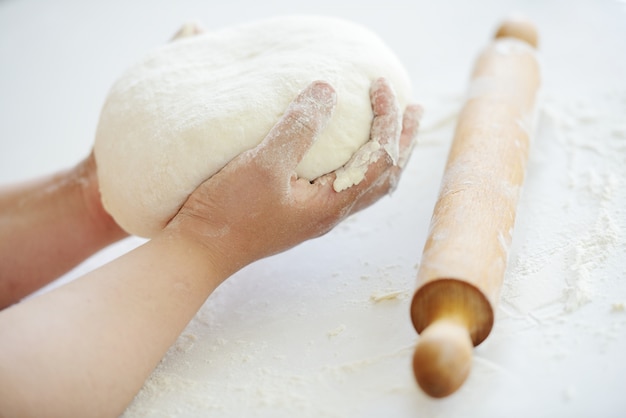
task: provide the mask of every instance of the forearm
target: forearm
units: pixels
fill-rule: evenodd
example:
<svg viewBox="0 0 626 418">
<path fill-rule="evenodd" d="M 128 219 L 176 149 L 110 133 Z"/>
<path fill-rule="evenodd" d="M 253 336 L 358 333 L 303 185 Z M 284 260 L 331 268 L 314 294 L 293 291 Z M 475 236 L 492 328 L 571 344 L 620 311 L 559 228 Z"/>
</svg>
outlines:
<svg viewBox="0 0 626 418">
<path fill-rule="evenodd" d="M 67 285 L 9 308 L 0 313 L 0 415 L 15 416 L 116 416 L 130 402 L 152 370 L 207 297 L 221 282 L 240 268 L 258 259 L 286 250 L 303 241 L 322 235 L 347 216 L 384 195 L 397 180 L 400 170 L 385 153 L 369 165 L 364 180 L 337 194 L 332 187 L 333 172 L 313 182 L 298 178 L 295 169 L 318 134 L 330 119 L 335 101 L 335 91 L 326 83 L 314 82 L 296 98 L 259 146 L 241 154 L 195 190 L 175 217 L 159 235 L 139 248 Z M 393 95 L 389 86 L 382 84 L 372 92 L 384 93 L 387 100 L 372 100 L 379 143 L 385 145 L 399 141 L 406 148 L 416 129 L 377 129 L 398 122 L 394 116 Z"/>
<path fill-rule="evenodd" d="M 0 189 L 0 309 L 18 301 L 25 296 L 66 272 L 95 252 L 126 235 L 99 206 L 98 196 L 92 197 L 94 187 L 83 166 L 89 162 L 85 162 L 75 168 L 46 178 L 10 188 Z"/>
<path fill-rule="evenodd" d="M 0 416 L 39 416 L 43 413 L 48 416 L 118 416 L 136 394 L 147 377 L 208 296 L 226 278 L 211 261 L 204 249 L 176 234 L 163 233 L 158 237 L 116 260 L 68 284 L 48 293 L 13 306 L 0 313 L 0 380 Z"/>
</svg>

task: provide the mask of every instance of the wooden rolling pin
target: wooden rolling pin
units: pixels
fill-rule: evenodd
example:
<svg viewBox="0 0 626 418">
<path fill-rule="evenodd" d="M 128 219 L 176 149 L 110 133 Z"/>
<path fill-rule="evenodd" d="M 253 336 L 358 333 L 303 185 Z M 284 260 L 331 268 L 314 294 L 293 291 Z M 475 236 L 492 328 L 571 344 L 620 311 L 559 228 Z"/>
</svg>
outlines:
<svg viewBox="0 0 626 418">
<path fill-rule="evenodd" d="M 540 82 L 539 66 L 535 54 L 537 35 L 534 25 L 522 18 L 503 21 L 493 41 L 477 59 L 466 101 L 459 117 L 418 274 L 418 287 L 411 304 L 411 315 L 414 326 L 420 335 L 413 360 L 413 367 L 418 384 L 430 396 L 443 397 L 453 393 L 468 376 L 472 361 L 472 347 L 481 343 L 491 331 L 494 319 L 494 311 L 505 272 L 518 199 L 525 174 L 534 101 Z"/>
</svg>

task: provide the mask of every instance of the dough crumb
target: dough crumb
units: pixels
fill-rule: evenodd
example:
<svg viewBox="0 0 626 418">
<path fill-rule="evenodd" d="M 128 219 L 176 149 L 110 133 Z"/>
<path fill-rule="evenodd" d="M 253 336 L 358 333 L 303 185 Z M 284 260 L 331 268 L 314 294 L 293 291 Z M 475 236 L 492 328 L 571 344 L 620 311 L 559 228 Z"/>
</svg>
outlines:
<svg viewBox="0 0 626 418">
<path fill-rule="evenodd" d="M 174 346 L 176 350 L 182 353 L 186 352 L 191 349 L 197 340 L 197 336 L 195 334 L 187 333 L 180 336 Z"/>
<path fill-rule="evenodd" d="M 333 183 L 333 187 L 336 192 L 340 192 L 359 183 L 364 179 L 370 164 L 371 164 L 377 161 L 381 155 L 379 152 L 381 145 L 378 141 L 369 141 L 356 151 L 350 160 L 342 167 L 336 170 L 336 177 Z"/>
<path fill-rule="evenodd" d="M 370 296 L 370 300 L 375 303 L 379 303 L 379 302 L 387 300 L 402 299 L 408 294 L 408 290 L 396 290 L 391 292 L 379 293 L 375 293 Z"/>
<path fill-rule="evenodd" d="M 328 337 L 331 338 L 335 337 L 342 333 L 346 328 L 346 326 L 342 324 L 336 328 L 332 330 L 327 333 Z"/>
<path fill-rule="evenodd" d="M 611 312 L 616 313 L 621 312 L 625 312 L 626 310 L 626 308 L 625 303 L 621 302 L 619 303 L 613 303 L 611 308 Z"/>
</svg>

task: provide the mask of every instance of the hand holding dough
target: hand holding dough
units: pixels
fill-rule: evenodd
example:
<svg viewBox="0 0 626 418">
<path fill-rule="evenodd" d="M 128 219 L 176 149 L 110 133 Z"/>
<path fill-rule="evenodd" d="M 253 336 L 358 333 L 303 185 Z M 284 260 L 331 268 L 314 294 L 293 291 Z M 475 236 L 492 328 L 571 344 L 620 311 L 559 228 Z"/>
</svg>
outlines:
<svg viewBox="0 0 626 418">
<path fill-rule="evenodd" d="M 101 194 L 105 208 L 126 231 L 149 238 L 162 229 L 198 185 L 217 172 L 239 154 L 258 145 L 299 92 L 314 80 L 325 80 L 337 90 L 337 103 L 331 119 L 313 146 L 303 157 L 296 170 L 297 176 L 310 181 L 344 166 L 370 137 L 373 116 L 368 91 L 373 81 L 384 76 L 397 92 L 399 115 L 405 107 L 411 90 L 408 76 L 396 57 L 375 34 L 355 24 L 332 18 L 293 17 L 274 19 L 179 39 L 156 50 L 126 72 L 114 85 L 103 108 L 96 136 L 95 150 Z M 369 155 L 363 151 L 350 170 L 338 171 L 335 190 L 347 188 L 362 179 Z"/>
<path fill-rule="evenodd" d="M 332 118 L 338 97 L 332 87 L 324 82 L 314 82 L 303 91 L 288 107 L 283 116 L 258 146 L 239 155 L 194 191 L 176 216 L 166 228 L 177 230 L 209 247 L 218 242 L 221 250 L 217 255 L 213 250 L 207 253 L 221 258 L 214 265 L 229 264 L 227 275 L 254 261 L 288 249 L 303 241 L 326 233 L 347 216 L 371 204 L 383 196 L 397 183 L 401 170 L 384 148 L 388 146 L 395 147 L 404 157 L 408 153 L 417 132 L 420 107 L 410 105 L 405 114 L 403 127 L 398 116 L 398 103 L 388 83 L 381 79 L 371 86 L 372 107 L 375 114 L 372 139 L 368 143 L 380 144 L 367 167 L 365 177 L 360 183 L 339 193 L 332 186 L 336 173 L 327 174 L 312 182 L 298 176 L 295 169 Z"/>
</svg>

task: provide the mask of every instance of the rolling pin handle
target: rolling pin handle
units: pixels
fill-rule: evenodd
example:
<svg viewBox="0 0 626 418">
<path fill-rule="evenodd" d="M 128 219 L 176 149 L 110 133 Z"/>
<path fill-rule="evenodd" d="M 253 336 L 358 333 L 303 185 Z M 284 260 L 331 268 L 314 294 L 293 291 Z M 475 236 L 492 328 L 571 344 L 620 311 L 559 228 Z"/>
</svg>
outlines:
<svg viewBox="0 0 626 418">
<path fill-rule="evenodd" d="M 522 16 L 512 16 L 501 23 L 494 36 L 497 40 L 499 38 L 510 37 L 518 39 L 527 43 L 534 48 L 538 48 L 538 32 L 536 26 L 528 19 Z"/>
<path fill-rule="evenodd" d="M 466 379 L 471 369 L 473 345 L 466 324 L 455 318 L 444 318 L 432 322 L 420 335 L 413 359 L 414 374 L 419 385 L 425 393 L 435 398 L 441 398 L 449 395 L 458 389 Z"/>
</svg>

